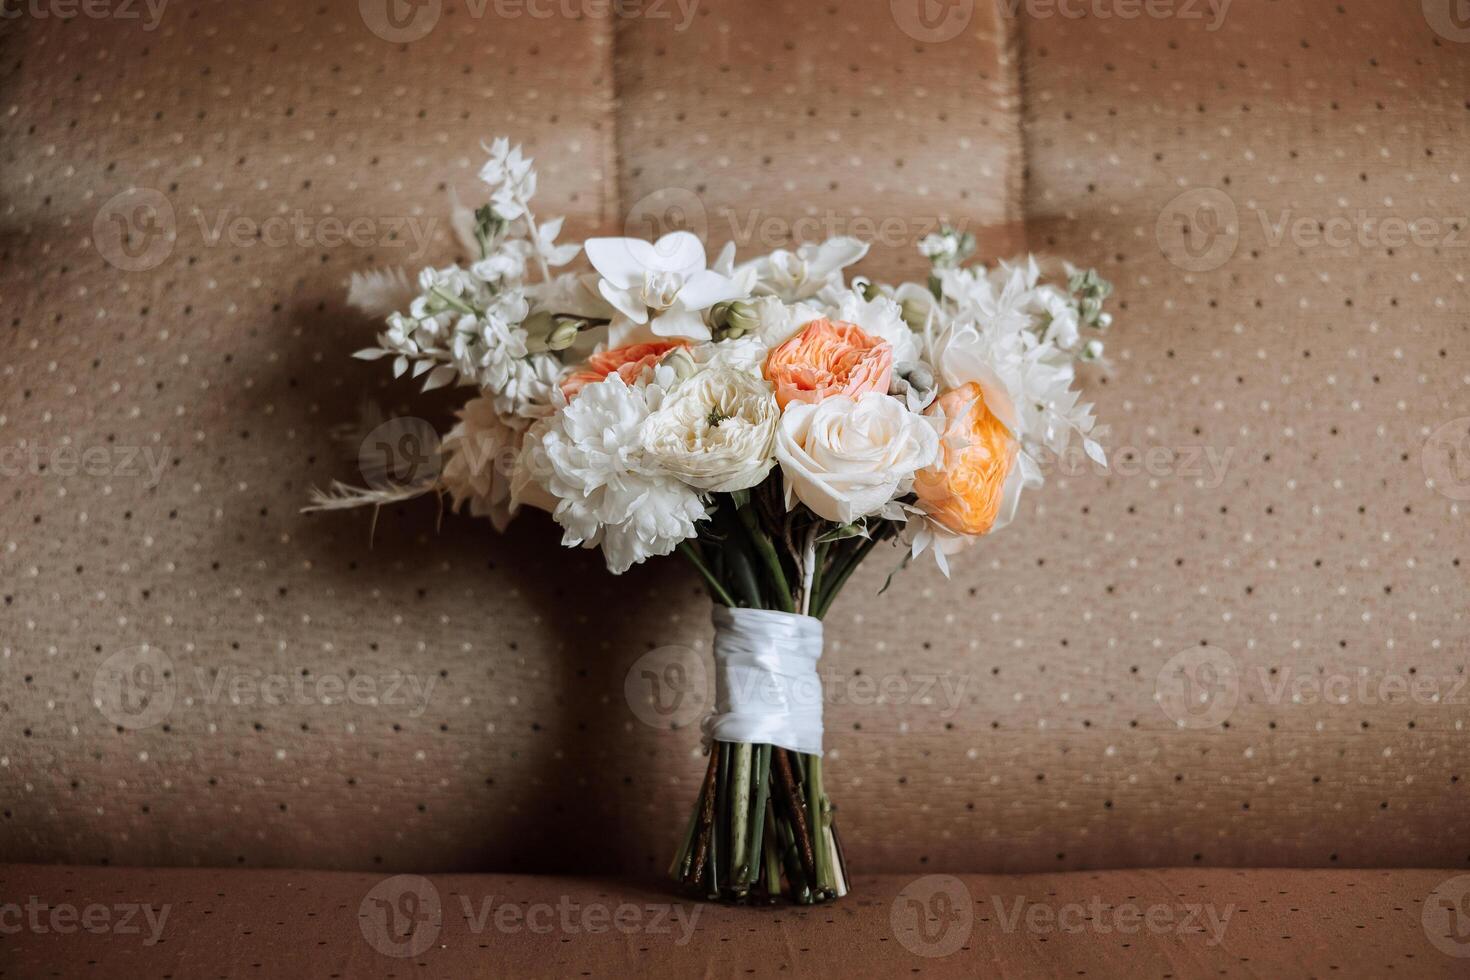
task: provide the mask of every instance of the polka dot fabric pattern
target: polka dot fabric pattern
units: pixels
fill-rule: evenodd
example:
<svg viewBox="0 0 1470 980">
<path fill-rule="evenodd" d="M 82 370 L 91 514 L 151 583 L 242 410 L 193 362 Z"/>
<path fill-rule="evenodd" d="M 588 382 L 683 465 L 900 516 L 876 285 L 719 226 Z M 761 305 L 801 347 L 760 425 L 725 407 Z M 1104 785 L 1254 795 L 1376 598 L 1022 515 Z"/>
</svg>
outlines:
<svg viewBox="0 0 1470 980">
<path fill-rule="evenodd" d="M 981 3 L 960 33 L 941 44 L 884 10 L 863 11 L 844 3 L 777 2 L 700 4 L 686 31 L 663 29 L 655 22 L 631 18 L 619 23 L 616 65 L 620 183 L 627 234 L 650 238 L 672 227 L 690 227 L 715 244 L 733 240 L 743 257 L 837 235 L 853 235 L 871 243 L 870 257 L 858 269 L 891 280 L 924 278 L 930 267 L 915 246 L 944 219 L 975 235 L 983 255 L 1010 255 L 1025 247 L 1020 210 L 1022 177 L 1018 74 L 1013 26 Z"/>
<path fill-rule="evenodd" d="M 1159 979 L 1221 977 L 1463 978 L 1463 960 L 1445 954 L 1445 938 L 1422 924 L 1443 900 L 1443 871 L 1169 869 L 1075 874 L 861 876 L 861 897 L 829 907 L 753 910 L 707 903 L 673 902 L 664 890 L 605 879 L 476 874 L 426 876 L 263 870 L 53 868 L 0 865 L 0 886 L 38 905 L 42 923 L 52 908 L 92 909 L 95 922 L 128 920 L 128 930 L 25 932 L 0 938 L 8 976 L 84 975 L 103 963 L 115 975 L 146 977 L 332 976 L 372 978 L 494 976 L 535 977 L 715 975 L 777 977 L 837 972 L 852 977 L 974 977 L 980 961 L 1000 976 L 1122 976 Z M 917 900 L 932 894 L 949 898 L 947 930 L 905 924 Z M 400 907 L 418 923 L 413 933 L 389 932 L 387 898 L 416 895 L 419 903 Z"/>
<path fill-rule="evenodd" d="M 911 247 L 937 216 L 967 224 L 988 258 L 1029 247 L 1095 266 L 1117 285 L 1108 365 L 1089 374 L 1116 468 L 1062 459 L 1013 527 L 953 562 L 954 580 L 917 566 L 874 599 L 898 556 L 880 554 L 851 584 L 827 621 L 827 777 L 852 865 L 862 873 L 1057 871 L 1146 865 L 1467 866 L 1466 482 L 1442 450 L 1470 415 L 1464 265 L 1470 48 L 1438 33 L 1416 5 L 1234 2 L 1223 21 L 1051 17 L 979 3 L 959 31 L 914 23 L 894 5 L 703 2 L 663 19 L 512 15 L 449 1 L 432 21 L 375 18 L 373 3 L 173 2 L 152 30 L 133 20 L 26 16 L 0 34 L 0 445 L 6 453 L 0 532 L 0 860 L 402 871 L 661 873 L 683 816 L 654 800 L 694 792 L 701 771 L 697 720 L 676 697 L 703 691 L 709 603 L 684 567 L 665 562 L 611 580 L 596 554 L 552 549 L 557 529 L 539 514 L 518 519 L 506 535 L 420 500 L 369 514 L 300 515 L 308 488 L 360 476 L 364 436 L 383 416 L 419 413 L 442 432 L 459 396 L 424 403 L 378 366 L 349 360 L 374 328 L 345 307 L 343 282 L 353 270 L 450 262 L 458 250 L 447 217 L 452 195 L 474 202 L 482 139 L 507 133 L 537 158 L 544 212 L 568 215 L 568 235 L 655 233 L 676 222 L 751 247 L 872 228 L 880 240 L 859 270 L 894 279 L 919 270 Z M 1431 244 L 1384 240 L 1382 218 L 1439 221 Z"/>
<path fill-rule="evenodd" d="M 1439 35 L 1414 4 L 1236 3 L 1214 31 L 1211 20 L 1026 20 L 1027 217 L 1032 246 L 1090 264 L 1115 283 L 1119 322 L 1097 411 L 1111 423 L 1115 474 L 1060 480 L 1040 500 L 1048 519 L 1029 524 L 1057 543 L 1012 538 L 1020 563 L 1064 561 L 1070 613 L 1036 603 L 1036 633 L 1014 638 L 1039 653 L 1019 669 L 1063 675 L 1021 693 L 1042 703 L 1029 723 L 1063 731 L 1051 772 L 1033 763 L 1038 781 L 1066 772 L 1072 791 L 1050 795 L 1044 826 L 1070 825 L 1058 863 L 1105 840 L 1115 860 L 1140 864 L 1466 865 L 1470 846 L 1451 815 L 1466 805 L 1470 698 L 1466 588 L 1470 562 L 1464 471 L 1450 468 L 1444 445 L 1465 436 L 1470 412 L 1466 271 L 1470 48 Z M 1181 712 L 1181 691 L 1176 678 L 1200 704 Z"/>
</svg>

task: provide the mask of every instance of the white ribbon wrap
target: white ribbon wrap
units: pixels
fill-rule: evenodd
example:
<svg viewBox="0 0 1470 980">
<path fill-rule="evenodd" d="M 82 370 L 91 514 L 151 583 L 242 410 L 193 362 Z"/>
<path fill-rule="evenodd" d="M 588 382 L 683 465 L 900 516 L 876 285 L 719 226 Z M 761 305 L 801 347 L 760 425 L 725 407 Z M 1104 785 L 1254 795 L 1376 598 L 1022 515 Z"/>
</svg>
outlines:
<svg viewBox="0 0 1470 980">
<path fill-rule="evenodd" d="M 813 617 L 776 611 L 716 606 L 713 612 L 716 697 L 714 712 L 703 721 L 705 747 L 714 741 L 772 744 L 796 752 L 822 756 L 823 696 L 816 666 L 822 652 L 822 622 Z"/>
</svg>

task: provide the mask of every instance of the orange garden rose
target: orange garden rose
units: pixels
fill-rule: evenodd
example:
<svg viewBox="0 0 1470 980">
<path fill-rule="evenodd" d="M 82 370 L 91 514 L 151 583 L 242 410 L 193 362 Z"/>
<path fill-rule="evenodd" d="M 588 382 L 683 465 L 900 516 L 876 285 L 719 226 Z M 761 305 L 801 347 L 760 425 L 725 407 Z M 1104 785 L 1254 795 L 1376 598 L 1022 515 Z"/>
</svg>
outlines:
<svg viewBox="0 0 1470 980">
<path fill-rule="evenodd" d="M 770 352 L 764 368 L 765 377 L 774 387 L 777 402 L 783 409 L 793 401 L 815 404 L 832 395 L 845 395 L 854 399 L 867 392 L 888 393 L 893 365 L 893 351 L 890 344 L 870 335 L 854 324 L 821 318 L 809 322 L 803 330 Z"/>
<path fill-rule="evenodd" d="M 943 393 L 925 414 L 947 419 L 939 463 L 916 474 L 913 488 L 924 511 L 939 524 L 958 535 L 979 535 L 988 532 L 996 521 L 1008 475 L 1015 464 L 1018 445 L 1008 430 L 988 407 L 980 386 L 973 382 Z"/>
<path fill-rule="evenodd" d="M 564 395 L 571 400 L 583 387 L 602 381 L 615 372 L 630 386 L 646 368 L 656 365 L 669 353 L 678 348 L 687 346 L 687 342 L 680 340 L 642 343 L 614 349 L 592 355 L 583 367 L 570 375 L 560 384 Z"/>
</svg>

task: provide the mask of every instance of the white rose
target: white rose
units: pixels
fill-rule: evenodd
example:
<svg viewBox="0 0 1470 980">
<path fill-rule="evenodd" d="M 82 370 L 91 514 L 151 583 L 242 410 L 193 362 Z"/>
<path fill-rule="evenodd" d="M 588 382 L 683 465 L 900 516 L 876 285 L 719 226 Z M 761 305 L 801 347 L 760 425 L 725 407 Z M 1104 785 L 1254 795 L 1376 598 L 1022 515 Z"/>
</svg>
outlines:
<svg viewBox="0 0 1470 980">
<path fill-rule="evenodd" d="M 824 519 L 843 524 L 887 510 L 887 504 L 908 491 L 915 472 L 933 463 L 939 452 L 939 436 L 926 418 L 909 411 L 900 401 L 885 394 L 869 392 L 855 400 L 846 396 L 832 396 L 816 404 L 791 403 L 783 414 L 777 434 L 775 455 L 782 468 L 788 509 L 798 500 Z"/>
<path fill-rule="evenodd" d="M 664 471 L 697 488 L 712 492 L 731 492 L 755 486 L 763 481 L 773 464 L 772 449 L 780 412 L 769 384 L 753 374 L 735 367 L 715 366 L 701 371 L 674 388 L 665 398 L 660 408 L 645 419 L 640 434 L 646 457 Z"/>
</svg>

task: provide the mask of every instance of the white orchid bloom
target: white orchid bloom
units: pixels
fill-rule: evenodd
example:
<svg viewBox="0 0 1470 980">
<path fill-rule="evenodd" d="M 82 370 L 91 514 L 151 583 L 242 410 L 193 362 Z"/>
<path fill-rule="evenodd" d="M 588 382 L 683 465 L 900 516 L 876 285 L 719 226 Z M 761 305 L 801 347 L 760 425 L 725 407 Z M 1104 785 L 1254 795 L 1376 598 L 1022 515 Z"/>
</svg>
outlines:
<svg viewBox="0 0 1470 980">
<path fill-rule="evenodd" d="M 679 338 L 708 342 L 712 336 L 701 312 L 716 304 L 743 296 L 736 281 L 707 269 L 704 246 L 694 234 L 676 230 L 653 243 L 631 238 L 599 238 L 587 240 L 584 247 L 589 260 L 600 276 L 599 292 L 618 312 L 610 327 L 609 342 L 613 348 L 657 338 Z"/>
<path fill-rule="evenodd" d="M 711 265 L 711 270 L 734 281 L 741 297 L 753 295 L 758 279 L 758 270 L 756 261 L 737 266 L 735 261 L 736 247 L 733 241 L 727 243 Z"/>
<path fill-rule="evenodd" d="M 828 286 L 842 287 L 842 270 L 862 259 L 868 251 L 869 245 L 853 237 L 836 237 L 819 244 L 807 243 L 798 247 L 796 251 L 776 250 L 755 263 L 758 279 L 755 291 L 756 295 L 774 295 L 787 302 L 796 302 L 814 297 Z"/>
</svg>

